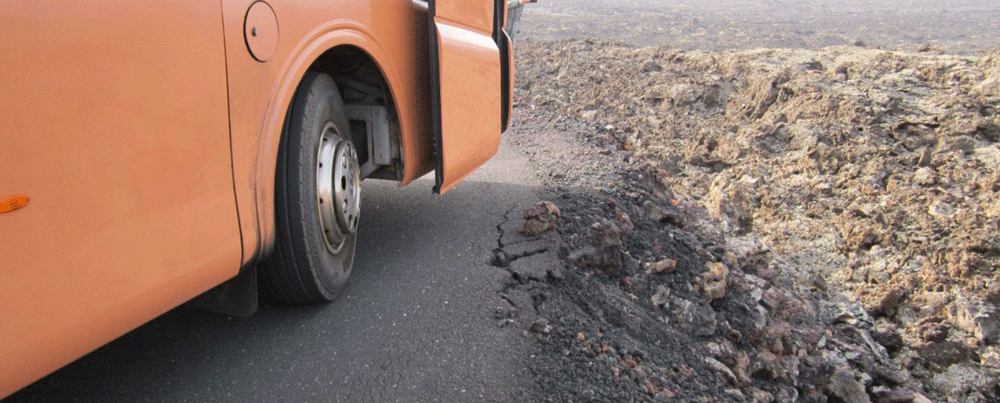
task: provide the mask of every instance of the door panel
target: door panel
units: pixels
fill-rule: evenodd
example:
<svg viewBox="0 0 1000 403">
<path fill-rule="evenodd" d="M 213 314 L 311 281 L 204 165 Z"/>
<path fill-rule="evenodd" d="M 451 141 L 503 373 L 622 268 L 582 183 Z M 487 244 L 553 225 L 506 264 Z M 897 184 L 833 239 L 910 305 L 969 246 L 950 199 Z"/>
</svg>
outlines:
<svg viewBox="0 0 1000 403">
<path fill-rule="evenodd" d="M 429 5 L 431 40 L 431 68 L 432 102 L 437 152 L 435 192 L 443 193 L 491 158 L 499 147 L 501 128 L 501 78 L 500 51 L 493 37 L 495 4 L 494 0 L 432 0 Z"/>
<path fill-rule="evenodd" d="M 32 200 L 25 208 L 0 216 L 0 308 L 0 396 L 6 395 L 237 273 L 241 254 L 232 182 L 221 8 L 218 1 L 184 0 L 170 2 L 17 0 L 0 4 L 0 65 L 5 69 L 0 91 L 0 195 L 25 194 Z"/>
</svg>

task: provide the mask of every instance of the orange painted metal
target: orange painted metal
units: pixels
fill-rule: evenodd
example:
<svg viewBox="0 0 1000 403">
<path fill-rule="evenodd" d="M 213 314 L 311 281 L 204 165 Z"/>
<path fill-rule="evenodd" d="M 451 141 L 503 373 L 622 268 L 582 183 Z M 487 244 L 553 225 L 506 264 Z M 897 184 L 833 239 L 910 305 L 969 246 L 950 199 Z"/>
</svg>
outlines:
<svg viewBox="0 0 1000 403">
<path fill-rule="evenodd" d="M 0 217 L 0 231 L 19 234 L 0 248 L 0 398 L 237 274 L 270 251 L 274 235 L 274 183 L 278 143 L 292 97 L 301 78 L 319 56 L 338 45 L 362 49 L 376 61 L 386 80 L 400 127 L 404 185 L 434 169 L 434 150 L 431 126 L 427 15 L 405 0 L 329 1 L 180 0 L 169 2 L 62 2 L 54 0 L 14 0 L 0 3 L 0 64 L 5 70 L 0 82 L 0 194 L 31 194 L 31 206 Z M 442 19 L 442 73 L 447 101 L 443 112 L 449 180 L 451 185 L 494 154 L 499 140 L 499 70 L 496 45 L 489 46 L 493 1 L 453 1 Z M 254 25 L 262 42 L 250 44 Z M 266 13 L 253 10 L 274 12 L 274 32 Z"/>
<path fill-rule="evenodd" d="M 435 0 L 435 21 L 441 23 L 446 21 L 453 25 L 460 25 L 472 31 L 486 35 L 487 37 L 491 36 L 494 25 L 494 19 L 495 5 L 493 0 Z"/>
<path fill-rule="evenodd" d="M 433 9 L 437 37 L 440 98 L 440 152 L 438 180 L 438 191 L 443 194 L 495 155 L 499 146 L 502 127 L 501 116 L 501 82 L 500 51 L 492 37 L 494 26 L 494 2 L 486 0 L 473 1 L 459 0 L 436 0 Z"/>
<path fill-rule="evenodd" d="M 196 0 L 164 2 L 78 2 L 14 0 L 0 3 L 0 62 L 5 74 L 0 79 L 0 139 L 0 194 L 18 192 L 31 195 L 31 206 L 0 217 L 0 230 L 5 234 L 0 251 L 0 398 L 237 274 L 241 253 L 233 189 L 228 130 L 225 63 L 219 3 Z"/>
</svg>

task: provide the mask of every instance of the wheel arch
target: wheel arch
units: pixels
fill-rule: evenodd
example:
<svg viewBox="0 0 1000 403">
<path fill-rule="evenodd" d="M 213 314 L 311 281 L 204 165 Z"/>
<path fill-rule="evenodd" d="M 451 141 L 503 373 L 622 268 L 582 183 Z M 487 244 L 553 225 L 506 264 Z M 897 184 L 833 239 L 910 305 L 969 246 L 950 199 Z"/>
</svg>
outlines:
<svg viewBox="0 0 1000 403">
<path fill-rule="evenodd" d="M 354 23 L 336 22 L 319 28 L 309 35 L 291 52 L 279 75 L 280 79 L 275 83 L 275 91 L 264 118 L 257 153 L 257 164 L 255 176 L 255 194 L 259 236 L 258 258 L 269 253 L 274 246 L 274 202 L 277 154 L 287 116 L 297 88 L 308 71 L 324 72 L 322 61 L 333 53 L 345 50 L 355 51 L 372 62 L 385 86 L 387 101 L 392 107 L 389 112 L 398 126 L 400 156 L 403 164 L 402 183 L 407 183 L 418 175 L 414 174 L 426 166 L 418 137 L 422 129 L 412 111 L 415 101 L 410 94 L 399 95 L 400 82 L 405 79 L 405 71 L 400 71 L 411 66 L 412 61 L 389 56 L 385 50 L 363 26 Z"/>
<path fill-rule="evenodd" d="M 325 74 L 331 77 L 337 85 L 347 110 L 351 125 L 352 139 L 358 150 L 361 164 L 374 159 L 371 153 L 375 147 L 370 143 L 375 142 L 389 153 L 380 153 L 379 158 L 392 160 L 393 163 L 382 166 L 370 165 L 367 172 L 362 172 L 363 176 L 381 179 L 401 180 L 403 163 L 399 113 L 386 75 L 378 61 L 364 49 L 353 45 L 339 45 L 326 51 L 316 59 L 307 71 Z M 377 108 L 376 116 L 371 116 L 372 107 Z"/>
</svg>

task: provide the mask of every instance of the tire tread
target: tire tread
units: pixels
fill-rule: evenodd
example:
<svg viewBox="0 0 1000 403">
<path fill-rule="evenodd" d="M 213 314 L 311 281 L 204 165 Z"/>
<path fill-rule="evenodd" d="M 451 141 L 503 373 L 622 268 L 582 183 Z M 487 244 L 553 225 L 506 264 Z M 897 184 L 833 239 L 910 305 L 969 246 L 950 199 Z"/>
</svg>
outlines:
<svg viewBox="0 0 1000 403">
<path fill-rule="evenodd" d="M 328 253 L 324 247 L 320 250 L 313 250 L 314 244 L 305 241 L 298 242 L 296 236 L 322 236 L 322 234 L 309 234 L 310 220 L 318 218 L 308 211 L 312 208 L 302 197 L 303 186 L 316 186 L 302 181 L 309 176 L 301 173 L 315 170 L 301 154 L 315 147 L 307 136 L 298 135 L 309 130 L 309 122 L 316 121 L 322 108 L 324 86 L 334 85 L 332 79 L 322 74 L 311 72 L 306 74 L 294 98 L 290 109 L 291 117 L 286 123 L 287 128 L 282 135 L 277 161 L 275 195 L 275 243 L 272 255 L 263 262 L 261 270 L 268 289 L 278 300 L 289 303 L 315 303 L 331 301 L 340 289 L 328 290 L 315 267 L 325 263 L 315 254 Z M 328 108 L 342 115 L 343 107 L 335 103 Z M 295 161 L 294 173 L 289 168 L 291 161 Z M 321 79 L 329 83 L 318 83 Z"/>
</svg>

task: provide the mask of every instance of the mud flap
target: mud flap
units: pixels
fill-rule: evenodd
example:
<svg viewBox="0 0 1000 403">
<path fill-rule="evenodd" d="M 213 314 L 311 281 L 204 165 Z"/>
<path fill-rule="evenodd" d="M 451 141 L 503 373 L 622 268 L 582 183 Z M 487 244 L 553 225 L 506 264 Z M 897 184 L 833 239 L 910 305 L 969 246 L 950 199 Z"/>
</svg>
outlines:
<svg viewBox="0 0 1000 403">
<path fill-rule="evenodd" d="M 255 266 L 244 269 L 235 277 L 211 289 L 189 301 L 186 305 L 190 307 L 231 316 L 247 317 L 255 313 L 258 307 L 258 293 L 257 270 Z"/>
</svg>

